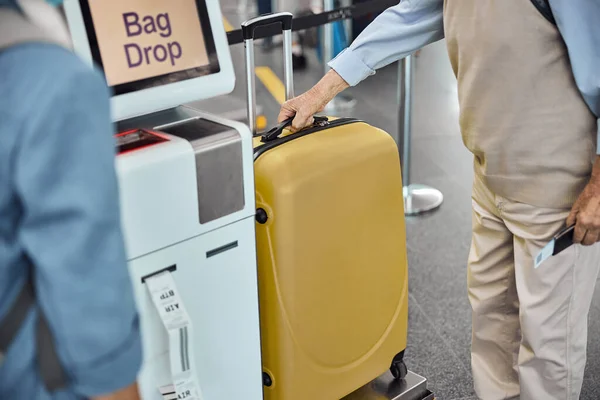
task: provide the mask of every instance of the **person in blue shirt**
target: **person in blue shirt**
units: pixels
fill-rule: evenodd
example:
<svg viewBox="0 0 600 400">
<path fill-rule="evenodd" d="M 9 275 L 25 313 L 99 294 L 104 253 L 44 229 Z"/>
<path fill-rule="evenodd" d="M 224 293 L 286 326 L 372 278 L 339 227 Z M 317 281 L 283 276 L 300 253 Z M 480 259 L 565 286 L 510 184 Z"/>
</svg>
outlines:
<svg viewBox="0 0 600 400">
<path fill-rule="evenodd" d="M 468 262 L 468 287 L 473 319 L 471 360 L 475 393 L 482 400 L 577 400 L 582 387 L 586 357 L 588 314 L 600 266 L 600 123 L 600 2 L 587 0 L 405 0 L 380 15 L 349 47 L 330 63 L 331 70 L 312 89 L 282 105 L 279 121 L 293 117 L 293 131 L 312 124 L 313 118 L 337 93 L 364 80 L 378 69 L 412 53 L 428 44 L 445 38 L 452 67 L 457 78 L 460 109 L 459 121 L 464 143 L 474 156 L 472 244 Z M 564 226 L 574 226 L 574 245 L 535 268 L 534 258 Z"/>
<path fill-rule="evenodd" d="M 114 165 L 115 153 L 109 107 L 109 91 L 101 74 L 86 65 L 68 50 L 58 45 L 46 43 L 24 43 L 0 50 L 0 322 L 7 313 L 26 281 L 31 277 L 35 288 L 36 306 L 31 308 L 16 336 L 5 353 L 0 368 L 0 399 L 63 400 L 134 400 L 139 398 L 135 381 L 142 361 L 139 323 L 129 276 L 120 224 L 118 188 Z M 40 311 L 46 317 L 56 351 L 67 378 L 65 387 L 51 393 L 43 384 L 36 356 L 35 324 Z M 0 7 L 18 9 L 14 0 L 0 0 Z"/>
</svg>

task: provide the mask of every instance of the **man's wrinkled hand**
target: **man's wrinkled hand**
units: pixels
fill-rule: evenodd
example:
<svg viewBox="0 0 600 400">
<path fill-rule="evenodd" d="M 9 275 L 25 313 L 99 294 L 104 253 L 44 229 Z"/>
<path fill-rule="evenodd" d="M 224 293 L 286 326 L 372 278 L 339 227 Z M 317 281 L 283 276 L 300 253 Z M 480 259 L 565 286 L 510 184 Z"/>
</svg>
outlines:
<svg viewBox="0 0 600 400">
<path fill-rule="evenodd" d="M 571 226 L 575 224 L 574 237 L 574 242 L 588 246 L 600 242 L 600 179 L 593 178 L 584 190 L 576 202 L 567 220 L 567 226 Z"/>
<path fill-rule="evenodd" d="M 281 122 L 293 117 L 293 121 L 290 130 L 295 132 L 313 124 L 314 120 L 313 115 L 323 111 L 326 105 L 339 93 L 346 89 L 349 85 L 334 70 L 330 70 L 313 88 L 301 95 L 284 103 L 278 117 L 278 121 Z"/>
<path fill-rule="evenodd" d="M 295 132 L 313 124 L 314 120 L 313 115 L 323 110 L 327 102 L 314 88 L 305 93 L 284 103 L 281 108 L 277 121 L 282 122 L 292 117 L 293 119 L 290 129 L 294 133 Z"/>
</svg>

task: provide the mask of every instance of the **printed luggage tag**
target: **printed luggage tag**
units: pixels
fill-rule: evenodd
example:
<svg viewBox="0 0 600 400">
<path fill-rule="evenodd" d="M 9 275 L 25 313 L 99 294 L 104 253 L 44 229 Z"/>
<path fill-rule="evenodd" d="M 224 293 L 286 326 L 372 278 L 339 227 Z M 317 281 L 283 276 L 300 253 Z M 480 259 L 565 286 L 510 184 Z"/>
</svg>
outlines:
<svg viewBox="0 0 600 400">
<path fill-rule="evenodd" d="M 573 245 L 574 230 L 575 226 L 573 225 L 562 230 L 543 248 L 537 256 L 535 260 L 534 268 L 538 268 L 545 261 L 549 258 L 560 253 L 572 245 Z"/>
<path fill-rule="evenodd" d="M 168 334 L 170 367 L 173 383 L 173 388 L 177 399 L 184 400 L 202 400 L 203 398 L 200 387 L 196 379 L 193 357 L 193 341 L 189 341 L 193 331 L 193 326 L 179 293 L 172 275 L 168 270 L 144 279 L 145 283 L 154 304 Z M 163 386 L 161 393 L 165 399 L 172 397 L 172 392 L 165 391 Z"/>
</svg>

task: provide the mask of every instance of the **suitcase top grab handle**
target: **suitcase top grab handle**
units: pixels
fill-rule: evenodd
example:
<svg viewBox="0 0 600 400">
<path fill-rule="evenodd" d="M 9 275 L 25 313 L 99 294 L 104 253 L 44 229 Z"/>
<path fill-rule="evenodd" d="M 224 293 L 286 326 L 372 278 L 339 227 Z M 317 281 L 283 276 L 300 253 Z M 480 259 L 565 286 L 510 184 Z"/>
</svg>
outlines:
<svg viewBox="0 0 600 400">
<path fill-rule="evenodd" d="M 288 12 L 279 12 L 281 13 L 268 14 L 251 19 L 242 23 L 242 34 L 244 39 L 247 87 L 248 117 L 249 125 L 253 134 L 256 134 L 256 89 L 255 68 L 254 45 L 254 34 L 257 27 L 279 23 L 282 25 L 283 38 L 284 72 L 285 94 L 286 101 L 294 97 L 293 80 L 292 47 L 292 25 L 293 15 Z"/>
<path fill-rule="evenodd" d="M 244 40 L 254 39 L 255 29 L 259 27 L 273 24 L 277 23 L 281 23 L 283 31 L 290 30 L 292 29 L 292 25 L 293 15 L 288 12 L 279 12 L 281 13 L 263 15 L 246 21 L 242 23 L 242 35 Z"/>
<path fill-rule="evenodd" d="M 277 139 L 282 134 L 284 129 L 291 125 L 293 120 L 293 117 L 284 121 L 270 130 L 263 134 L 254 136 L 261 136 L 261 142 L 266 143 Z M 329 123 L 329 118 L 324 116 L 314 116 L 314 121 L 313 126 L 325 126 Z"/>
</svg>

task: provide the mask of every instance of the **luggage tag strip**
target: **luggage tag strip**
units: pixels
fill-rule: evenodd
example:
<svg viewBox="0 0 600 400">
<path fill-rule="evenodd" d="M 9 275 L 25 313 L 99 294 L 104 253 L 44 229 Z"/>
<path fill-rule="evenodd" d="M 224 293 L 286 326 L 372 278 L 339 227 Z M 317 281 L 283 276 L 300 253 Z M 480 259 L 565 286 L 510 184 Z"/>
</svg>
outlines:
<svg viewBox="0 0 600 400">
<path fill-rule="evenodd" d="M 535 259 L 534 267 L 535 269 L 539 268 L 542 263 L 549 258 L 558 254 L 565 250 L 574 244 L 574 233 L 575 225 L 572 225 L 563 229 L 553 237 L 553 238 L 540 252 Z"/>
<path fill-rule="evenodd" d="M 181 299 L 172 276 L 170 272 L 166 271 L 159 274 L 149 277 L 145 281 L 153 302 L 168 333 L 170 362 L 174 391 L 178 400 L 202 400 L 201 392 L 193 370 L 190 354 L 193 354 L 193 345 L 188 338 L 192 336 L 192 323 Z M 159 389 L 165 399 L 170 398 L 169 394 L 164 387 Z"/>
</svg>

